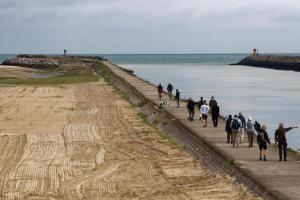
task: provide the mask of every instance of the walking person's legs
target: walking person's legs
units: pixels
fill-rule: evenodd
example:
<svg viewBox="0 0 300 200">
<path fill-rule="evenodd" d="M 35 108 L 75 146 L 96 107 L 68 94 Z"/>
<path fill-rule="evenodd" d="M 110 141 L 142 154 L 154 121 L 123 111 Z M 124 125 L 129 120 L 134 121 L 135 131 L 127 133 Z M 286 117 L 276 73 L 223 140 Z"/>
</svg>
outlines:
<svg viewBox="0 0 300 200">
<path fill-rule="evenodd" d="M 215 128 L 216 127 L 218 126 L 218 117 L 216 117 L 215 121 L 216 120 Z"/>
<path fill-rule="evenodd" d="M 284 144 L 283 145 L 283 151 L 284 157 L 284 161 L 287 161 L 287 143 L 286 143 Z"/>
<path fill-rule="evenodd" d="M 240 137 L 241 132 L 239 131 L 238 130 L 236 134 L 237 134 L 236 138 L 237 136 L 236 143 L 236 148 L 239 148 L 239 143 L 240 145 L 239 139 L 241 136 Z"/>
<path fill-rule="evenodd" d="M 242 144 L 244 139 L 244 128 L 242 128 L 241 127 L 239 136 L 240 140 L 241 145 Z"/>
<path fill-rule="evenodd" d="M 227 131 L 227 143 L 230 143 L 230 133 L 231 132 Z"/>
<path fill-rule="evenodd" d="M 283 144 L 282 143 L 278 143 L 279 155 L 279 161 L 282 161 L 282 152 L 283 154 L 282 150 Z"/>
<path fill-rule="evenodd" d="M 177 101 L 177 108 L 179 108 L 179 99 L 175 100 Z"/>
<path fill-rule="evenodd" d="M 263 145 L 259 144 L 259 160 L 262 160 L 262 146 Z"/>
<path fill-rule="evenodd" d="M 235 131 L 232 132 L 233 139 L 232 143 L 233 141 L 232 145 L 233 143 L 233 149 L 235 147 L 236 143 L 237 139 L 238 141 L 237 136 L 237 132 Z"/>
<path fill-rule="evenodd" d="M 262 149 L 262 154 L 264 162 L 265 161 L 267 161 L 266 156 L 266 149 Z"/>
<path fill-rule="evenodd" d="M 191 119 L 193 122 L 194 116 L 194 110 L 192 110 L 191 113 Z"/>
<path fill-rule="evenodd" d="M 251 142 L 250 143 L 250 147 L 253 147 L 253 140 L 254 132 L 251 132 L 250 138 Z"/>
<path fill-rule="evenodd" d="M 251 132 L 248 132 L 247 130 L 248 143 L 249 144 L 248 147 L 251 147 Z"/>
</svg>

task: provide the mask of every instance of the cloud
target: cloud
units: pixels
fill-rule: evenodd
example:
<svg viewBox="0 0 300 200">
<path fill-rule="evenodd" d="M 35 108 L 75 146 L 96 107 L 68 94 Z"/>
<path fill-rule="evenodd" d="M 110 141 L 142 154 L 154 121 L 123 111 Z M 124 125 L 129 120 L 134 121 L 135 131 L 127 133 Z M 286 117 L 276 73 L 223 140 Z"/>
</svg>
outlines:
<svg viewBox="0 0 300 200">
<path fill-rule="evenodd" d="M 185 1 L 179 0 L 60 0 L 30 0 L 26 1 L 16 0 L 0 0 L 0 7 L 0 53 L 25 51 L 30 52 L 40 51 L 47 52 L 57 52 L 65 48 L 71 49 L 75 52 L 82 53 L 165 53 L 172 52 L 176 53 L 195 52 L 243 52 L 248 51 L 255 46 L 265 50 L 275 52 L 281 49 L 288 51 L 300 51 L 300 47 L 297 47 L 294 41 L 299 39 L 300 31 L 298 27 L 300 16 L 300 3 L 296 0 L 263 0 L 259 1 L 239 0 L 212 0 L 208 1 L 190 0 Z"/>
</svg>

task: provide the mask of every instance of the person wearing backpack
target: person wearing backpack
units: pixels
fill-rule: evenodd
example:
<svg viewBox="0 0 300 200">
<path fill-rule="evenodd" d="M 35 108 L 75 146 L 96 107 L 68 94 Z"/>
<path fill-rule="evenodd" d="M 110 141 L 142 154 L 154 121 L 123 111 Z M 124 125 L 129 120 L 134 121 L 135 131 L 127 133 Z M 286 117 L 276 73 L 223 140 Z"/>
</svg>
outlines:
<svg viewBox="0 0 300 200">
<path fill-rule="evenodd" d="M 239 119 L 237 115 L 234 115 L 234 117 L 231 122 L 230 126 L 232 130 L 233 138 L 233 149 L 234 147 L 238 148 L 239 146 L 239 137 L 241 126 L 242 128 L 242 123 L 240 119 Z"/>
<path fill-rule="evenodd" d="M 259 146 L 259 160 L 262 160 L 267 161 L 266 155 L 267 151 L 267 142 L 270 146 L 270 142 L 267 131 L 266 132 L 267 128 L 266 125 L 262 125 L 262 127 L 260 131 L 257 136 L 257 142 Z M 262 157 L 263 155 L 263 159 Z"/>
<path fill-rule="evenodd" d="M 247 133 L 249 146 L 248 145 L 249 149 L 251 147 L 253 147 L 253 143 L 254 129 L 254 124 L 252 120 L 252 117 L 249 116 L 246 126 Z"/>
<path fill-rule="evenodd" d="M 287 161 L 287 142 L 285 134 L 289 131 L 295 128 L 298 128 L 298 126 L 297 126 L 286 128 L 285 129 L 283 123 L 281 123 L 280 122 L 279 127 L 275 132 L 275 144 L 278 143 L 279 155 L 279 161 L 282 161 L 282 153 L 284 156 L 284 161 Z"/>
<path fill-rule="evenodd" d="M 230 125 L 231 125 L 232 117 L 232 115 L 229 115 L 227 120 L 226 121 L 225 131 L 227 132 L 227 143 L 231 143 L 232 145 L 233 141 L 232 134 L 232 129 Z"/>
</svg>

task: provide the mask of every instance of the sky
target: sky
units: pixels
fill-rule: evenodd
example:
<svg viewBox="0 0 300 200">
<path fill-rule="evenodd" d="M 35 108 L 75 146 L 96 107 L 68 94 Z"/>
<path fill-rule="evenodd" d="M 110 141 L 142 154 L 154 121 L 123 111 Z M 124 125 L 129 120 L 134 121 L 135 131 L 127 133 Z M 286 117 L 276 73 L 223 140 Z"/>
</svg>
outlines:
<svg viewBox="0 0 300 200">
<path fill-rule="evenodd" d="M 300 53 L 300 0 L 294 0 L 172 0 L 25 0 L 0 0 L 0 53 L 62 53 L 65 48 L 70 53 L 93 53 L 97 54 L 112 53 L 118 54 L 135 53 L 245 53 L 251 52 L 253 48 L 258 48 L 261 53 Z"/>
</svg>

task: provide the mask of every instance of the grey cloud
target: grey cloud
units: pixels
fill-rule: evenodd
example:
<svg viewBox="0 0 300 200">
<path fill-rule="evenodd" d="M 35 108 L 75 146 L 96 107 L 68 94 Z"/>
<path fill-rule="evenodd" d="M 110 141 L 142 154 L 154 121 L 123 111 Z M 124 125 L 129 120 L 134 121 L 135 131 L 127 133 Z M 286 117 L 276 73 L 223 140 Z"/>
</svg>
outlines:
<svg viewBox="0 0 300 200">
<path fill-rule="evenodd" d="M 275 52 L 279 50 L 292 51 L 300 51 L 294 41 L 299 39 L 300 31 L 298 27 L 300 16 L 300 3 L 295 0 L 265 0 L 257 1 L 243 0 L 212 0 L 208 1 L 190 0 L 185 1 L 179 0 L 50 0 L 0 0 L 0 53 L 13 52 L 34 52 L 38 50 L 51 53 L 60 52 L 64 47 L 79 53 L 159 53 L 212 52 L 243 52 L 248 51 L 255 46 L 265 50 Z"/>
</svg>

